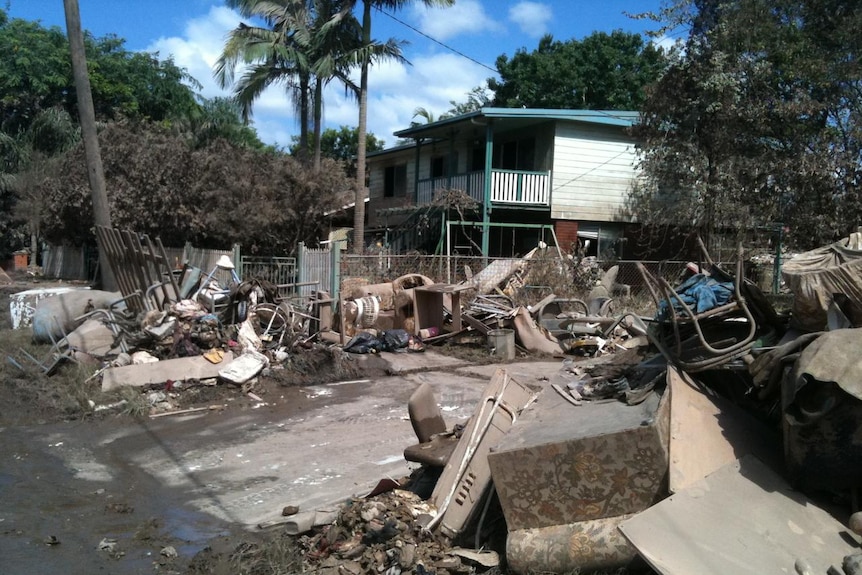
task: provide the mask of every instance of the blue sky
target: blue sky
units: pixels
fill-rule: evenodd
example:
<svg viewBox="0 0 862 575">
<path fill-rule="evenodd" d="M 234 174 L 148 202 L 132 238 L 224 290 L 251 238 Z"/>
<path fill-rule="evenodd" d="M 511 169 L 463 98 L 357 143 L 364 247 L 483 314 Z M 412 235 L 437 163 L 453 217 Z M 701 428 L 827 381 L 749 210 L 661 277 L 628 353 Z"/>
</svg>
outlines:
<svg viewBox="0 0 862 575">
<path fill-rule="evenodd" d="M 630 19 L 624 14 L 657 10 L 662 0 L 526 0 L 456 0 L 453 8 L 428 10 L 420 2 L 392 15 L 401 22 L 379 12 L 374 14 L 373 36 L 378 39 L 396 38 L 409 41 L 403 52 L 411 65 L 385 63 L 372 69 L 369 80 L 369 130 L 392 146 L 396 142 L 392 132 L 408 127 L 418 106 L 438 115 L 451 108 L 450 101 L 463 102 L 471 89 L 484 84 L 493 73 L 495 59 L 501 54 L 513 55 L 518 49 L 534 50 L 542 34 L 549 33 L 559 40 L 580 39 L 596 31 L 622 30 L 639 33 L 656 27 L 651 21 Z M 219 0 L 79 0 L 82 26 L 98 37 L 113 34 L 125 39 L 127 49 L 158 52 L 161 57 L 171 56 L 203 85 L 203 96 L 228 95 L 212 80 L 212 65 L 218 57 L 227 32 L 242 20 Z M 290 103 L 277 88 L 264 94 L 254 108 L 254 125 L 265 142 L 286 146 L 298 130 Z M 44 25 L 65 27 L 63 0 L 5 0 L 10 17 L 38 20 Z M 344 96 L 343 89 L 333 86 L 325 96 L 325 120 L 327 127 L 357 124 L 357 104 Z"/>
</svg>

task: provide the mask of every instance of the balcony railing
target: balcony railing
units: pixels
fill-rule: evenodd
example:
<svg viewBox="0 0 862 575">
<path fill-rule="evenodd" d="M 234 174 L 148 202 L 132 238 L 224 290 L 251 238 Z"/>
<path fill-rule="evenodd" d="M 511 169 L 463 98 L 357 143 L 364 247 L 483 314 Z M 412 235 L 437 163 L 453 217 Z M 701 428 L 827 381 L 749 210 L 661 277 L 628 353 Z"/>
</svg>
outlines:
<svg viewBox="0 0 862 575">
<path fill-rule="evenodd" d="M 548 206 L 550 201 L 550 172 L 537 172 L 493 169 L 491 173 L 491 203 Z M 418 192 L 417 205 L 431 203 L 435 191 L 443 189 L 457 189 L 465 192 L 479 203 L 483 202 L 485 171 L 475 171 L 464 174 L 420 180 L 418 184 Z"/>
</svg>

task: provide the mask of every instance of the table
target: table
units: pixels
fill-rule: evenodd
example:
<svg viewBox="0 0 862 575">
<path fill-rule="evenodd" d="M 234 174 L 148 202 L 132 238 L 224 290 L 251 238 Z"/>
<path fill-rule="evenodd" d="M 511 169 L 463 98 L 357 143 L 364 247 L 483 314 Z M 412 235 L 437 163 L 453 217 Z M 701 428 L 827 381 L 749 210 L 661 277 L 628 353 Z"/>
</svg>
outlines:
<svg viewBox="0 0 862 575">
<path fill-rule="evenodd" d="M 438 283 L 414 288 L 414 334 L 419 335 L 421 329 L 436 327 L 442 334 L 445 317 L 445 299 L 447 295 L 450 299 L 449 307 L 452 317 L 452 332 L 456 333 L 462 330 L 461 315 L 460 292 L 472 288 L 472 285 Z"/>
</svg>

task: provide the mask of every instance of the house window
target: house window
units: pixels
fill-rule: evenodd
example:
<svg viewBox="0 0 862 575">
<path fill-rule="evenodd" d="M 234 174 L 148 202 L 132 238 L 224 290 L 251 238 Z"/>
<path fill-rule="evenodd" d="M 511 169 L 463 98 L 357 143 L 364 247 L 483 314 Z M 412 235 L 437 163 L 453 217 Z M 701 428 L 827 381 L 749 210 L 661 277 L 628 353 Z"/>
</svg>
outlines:
<svg viewBox="0 0 862 575">
<path fill-rule="evenodd" d="M 471 162 L 470 166 L 469 171 L 484 171 L 485 169 L 486 149 L 484 145 L 480 147 L 474 147 L 472 151 Z"/>
<path fill-rule="evenodd" d="M 407 181 L 407 176 L 406 163 L 393 166 L 389 166 L 385 168 L 384 181 L 384 197 L 402 197 L 406 195 Z"/>
<path fill-rule="evenodd" d="M 524 138 L 526 139 L 506 141 L 495 147 L 495 152 L 494 163 L 496 168 L 507 170 L 520 170 L 529 171 L 535 169 L 535 151 L 536 143 L 535 138 Z"/>
<path fill-rule="evenodd" d="M 455 175 L 457 172 L 457 153 L 454 152 L 450 155 L 444 155 L 432 157 L 430 161 L 430 166 L 429 173 L 431 178 L 436 178 L 445 177 L 450 175 L 449 166 L 449 161 L 451 157 L 451 175 Z"/>
<path fill-rule="evenodd" d="M 430 165 L 430 177 L 433 178 L 443 177 L 445 174 L 445 156 L 439 156 L 431 158 Z"/>
</svg>

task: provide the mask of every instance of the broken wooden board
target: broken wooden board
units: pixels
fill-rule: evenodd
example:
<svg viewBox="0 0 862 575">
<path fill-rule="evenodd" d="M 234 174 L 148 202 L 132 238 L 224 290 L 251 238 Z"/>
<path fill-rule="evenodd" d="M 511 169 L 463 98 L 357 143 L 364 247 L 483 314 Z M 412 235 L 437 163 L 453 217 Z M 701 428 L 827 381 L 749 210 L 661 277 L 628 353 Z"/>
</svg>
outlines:
<svg viewBox="0 0 862 575">
<path fill-rule="evenodd" d="M 826 573 L 830 565 L 840 565 L 844 556 L 859 552 L 858 538 L 829 514 L 799 493 L 792 490 L 783 479 L 754 457 L 747 457 L 725 466 L 701 481 L 644 511 L 621 525 L 620 529 L 647 562 L 662 575 L 762 575 L 766 573 L 794 573 L 797 560 L 808 563 L 811 573 Z"/>
<path fill-rule="evenodd" d="M 120 367 L 114 367 L 104 370 L 102 378 L 102 391 L 108 391 L 125 386 L 141 387 L 151 385 L 163 384 L 169 380 L 176 382 L 189 380 L 213 378 L 217 377 L 220 370 L 227 366 L 233 359 L 233 354 L 228 351 L 225 355 L 223 361 L 217 364 L 213 364 L 202 356 L 189 357 L 164 360 L 153 363 L 128 365 Z"/>
<path fill-rule="evenodd" d="M 781 469 L 781 438 L 764 424 L 726 399 L 696 388 L 690 377 L 669 366 L 667 372 L 667 384 L 670 391 L 671 413 L 669 453 L 670 459 L 668 491 L 672 494 L 682 490 L 713 472 L 747 454 L 752 454 L 774 469 Z"/>
</svg>

